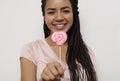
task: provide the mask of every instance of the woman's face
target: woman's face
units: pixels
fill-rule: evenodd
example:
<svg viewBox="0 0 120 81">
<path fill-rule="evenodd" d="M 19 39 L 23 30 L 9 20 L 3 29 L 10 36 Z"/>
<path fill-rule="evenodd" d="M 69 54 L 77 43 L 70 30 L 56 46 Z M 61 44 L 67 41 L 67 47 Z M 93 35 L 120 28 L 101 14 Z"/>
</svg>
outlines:
<svg viewBox="0 0 120 81">
<path fill-rule="evenodd" d="M 62 31 L 67 32 L 71 27 L 73 23 L 73 13 L 71 4 L 69 0 L 46 0 L 45 11 L 45 22 L 47 25 L 51 32 L 55 32 Z"/>
</svg>

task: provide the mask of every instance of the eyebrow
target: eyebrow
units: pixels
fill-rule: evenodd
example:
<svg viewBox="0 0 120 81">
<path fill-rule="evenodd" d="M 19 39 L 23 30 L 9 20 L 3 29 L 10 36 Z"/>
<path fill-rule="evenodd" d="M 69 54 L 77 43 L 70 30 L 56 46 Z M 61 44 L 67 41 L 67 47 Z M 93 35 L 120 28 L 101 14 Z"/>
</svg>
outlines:
<svg viewBox="0 0 120 81">
<path fill-rule="evenodd" d="M 70 7 L 66 6 L 61 8 L 62 10 L 67 8 L 72 9 Z"/>
<path fill-rule="evenodd" d="M 64 7 L 62 7 L 61 10 L 63 10 L 67 8 L 72 9 L 70 7 L 66 6 Z M 49 8 L 46 10 L 57 10 L 54 8 Z"/>
</svg>

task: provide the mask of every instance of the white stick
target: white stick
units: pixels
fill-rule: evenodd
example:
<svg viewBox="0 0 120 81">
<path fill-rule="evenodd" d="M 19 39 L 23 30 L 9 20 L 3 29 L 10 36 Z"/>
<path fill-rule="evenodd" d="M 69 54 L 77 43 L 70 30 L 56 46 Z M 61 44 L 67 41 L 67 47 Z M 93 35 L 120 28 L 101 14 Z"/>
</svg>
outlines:
<svg viewBox="0 0 120 81">
<path fill-rule="evenodd" d="M 59 48 L 59 52 L 60 62 L 61 64 L 61 58 L 62 60 L 61 54 L 61 50 L 62 52 L 61 47 L 60 45 Z"/>
</svg>

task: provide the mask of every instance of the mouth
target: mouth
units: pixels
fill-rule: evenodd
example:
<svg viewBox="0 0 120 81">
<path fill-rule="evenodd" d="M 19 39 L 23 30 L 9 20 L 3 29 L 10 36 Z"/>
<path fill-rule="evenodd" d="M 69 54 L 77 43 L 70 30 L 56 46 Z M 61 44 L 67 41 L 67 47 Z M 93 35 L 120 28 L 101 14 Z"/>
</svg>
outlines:
<svg viewBox="0 0 120 81">
<path fill-rule="evenodd" d="M 56 30 L 63 30 L 64 29 L 66 24 L 55 24 L 53 25 Z"/>
</svg>

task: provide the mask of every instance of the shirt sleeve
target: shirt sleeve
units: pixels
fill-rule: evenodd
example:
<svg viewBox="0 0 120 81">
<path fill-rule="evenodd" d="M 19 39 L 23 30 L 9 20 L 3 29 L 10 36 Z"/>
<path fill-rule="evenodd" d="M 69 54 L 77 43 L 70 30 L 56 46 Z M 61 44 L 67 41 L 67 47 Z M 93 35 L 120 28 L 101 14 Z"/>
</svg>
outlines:
<svg viewBox="0 0 120 81">
<path fill-rule="evenodd" d="M 31 45 L 27 44 L 23 46 L 21 51 L 20 58 L 22 57 L 27 59 L 32 62 L 36 65 L 35 56 L 34 52 Z"/>
</svg>

